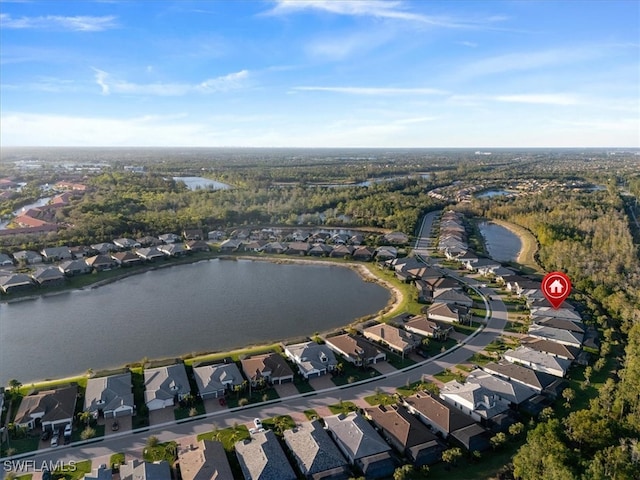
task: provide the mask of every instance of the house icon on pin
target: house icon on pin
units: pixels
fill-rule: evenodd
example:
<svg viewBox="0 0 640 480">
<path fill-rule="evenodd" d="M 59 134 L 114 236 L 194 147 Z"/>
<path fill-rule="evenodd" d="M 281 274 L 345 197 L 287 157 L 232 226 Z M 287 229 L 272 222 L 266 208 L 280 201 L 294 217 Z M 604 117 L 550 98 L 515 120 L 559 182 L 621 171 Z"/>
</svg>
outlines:
<svg viewBox="0 0 640 480">
<path fill-rule="evenodd" d="M 561 295 L 564 292 L 565 286 L 559 279 L 555 279 L 549 286 L 549 291 L 550 289 L 551 294 L 557 295 Z"/>
</svg>

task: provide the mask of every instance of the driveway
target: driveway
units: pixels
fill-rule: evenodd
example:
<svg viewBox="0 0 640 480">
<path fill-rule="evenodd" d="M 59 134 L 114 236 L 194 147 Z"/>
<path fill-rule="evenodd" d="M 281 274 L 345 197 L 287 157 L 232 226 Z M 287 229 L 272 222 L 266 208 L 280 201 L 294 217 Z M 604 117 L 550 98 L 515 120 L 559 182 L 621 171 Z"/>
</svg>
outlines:
<svg viewBox="0 0 640 480">
<path fill-rule="evenodd" d="M 383 362 L 379 362 L 375 364 L 371 364 L 370 366 L 380 373 L 385 374 L 393 372 L 397 370 L 397 369 L 384 360 Z"/>
<path fill-rule="evenodd" d="M 155 410 L 149 412 L 149 420 L 150 426 L 157 425 L 169 422 L 175 422 L 174 407 L 166 407 L 166 408 Z"/>
<path fill-rule="evenodd" d="M 287 397 L 300 394 L 299 392 L 293 383 L 285 383 L 281 384 L 274 384 L 274 388 L 280 398 Z"/>
<path fill-rule="evenodd" d="M 105 436 L 113 435 L 119 432 L 124 432 L 132 430 L 132 416 L 124 416 L 117 418 L 118 424 L 118 430 L 114 431 L 112 428 L 113 422 L 117 419 L 110 418 L 106 419 L 101 417 L 98 421 L 98 424 L 105 426 Z"/>
<path fill-rule="evenodd" d="M 313 389 L 317 391 L 335 387 L 335 383 L 331 379 L 331 374 L 325 375 L 315 378 L 311 379 L 309 382 Z"/>
<path fill-rule="evenodd" d="M 203 402 L 206 413 L 210 413 L 217 412 L 224 410 L 228 408 L 225 404 L 225 406 L 220 405 L 219 399 L 217 398 L 209 398 L 211 399 L 207 399 Z"/>
</svg>

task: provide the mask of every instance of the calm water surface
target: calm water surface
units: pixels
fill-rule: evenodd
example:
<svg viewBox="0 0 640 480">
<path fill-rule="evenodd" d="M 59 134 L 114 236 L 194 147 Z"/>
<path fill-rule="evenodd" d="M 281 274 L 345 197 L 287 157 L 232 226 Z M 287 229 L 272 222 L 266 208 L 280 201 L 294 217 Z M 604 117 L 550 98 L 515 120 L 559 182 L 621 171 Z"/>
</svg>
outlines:
<svg viewBox="0 0 640 480">
<path fill-rule="evenodd" d="M 0 386 L 13 377 L 23 382 L 80 373 L 90 368 L 96 370 L 138 361 L 144 358 L 162 358 L 194 352 L 215 351 L 270 341 L 309 335 L 345 325 L 362 316 L 376 312 L 385 306 L 391 294 L 380 285 L 365 282 L 352 270 L 337 266 L 287 264 L 242 260 L 212 260 L 188 265 L 176 266 L 133 276 L 95 289 L 74 291 L 44 298 L 0 305 Z"/>
<path fill-rule="evenodd" d="M 516 260 L 522 247 L 522 243 L 519 237 L 508 229 L 500 225 L 490 222 L 483 222 L 479 224 L 480 232 L 484 238 L 487 251 L 490 257 L 499 262 L 508 262 Z"/>
<path fill-rule="evenodd" d="M 220 182 L 202 177 L 188 176 L 186 177 L 172 177 L 176 181 L 181 181 L 185 183 L 190 190 L 206 189 L 221 190 L 231 189 L 230 185 Z"/>
</svg>

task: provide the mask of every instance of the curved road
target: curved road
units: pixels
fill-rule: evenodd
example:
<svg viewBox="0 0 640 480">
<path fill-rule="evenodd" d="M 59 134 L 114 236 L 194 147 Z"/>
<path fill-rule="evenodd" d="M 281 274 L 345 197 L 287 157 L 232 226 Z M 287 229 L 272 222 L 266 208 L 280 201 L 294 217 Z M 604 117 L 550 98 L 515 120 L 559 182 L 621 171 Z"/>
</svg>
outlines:
<svg viewBox="0 0 640 480">
<path fill-rule="evenodd" d="M 352 401 L 375 393 L 378 389 L 392 392 L 398 387 L 407 383 L 421 380 L 424 375 L 433 375 L 466 361 L 475 353 L 480 351 L 495 339 L 500 336 L 507 323 L 507 309 L 501 300 L 486 300 L 494 293 L 492 289 L 486 288 L 474 280 L 463 277 L 459 277 L 449 270 L 441 269 L 443 273 L 469 285 L 482 295 L 491 314 L 483 328 L 449 351 L 400 371 L 396 371 L 367 381 L 354 384 L 281 399 L 271 402 L 238 409 L 217 412 L 180 424 L 173 423 L 151 427 L 139 433 L 124 432 L 102 438 L 94 443 L 78 444 L 54 448 L 16 457 L 26 457 L 37 466 L 45 462 L 66 462 L 108 456 L 115 452 L 123 452 L 138 455 L 144 449 L 148 436 L 155 435 L 162 442 L 174 440 L 187 436 L 211 431 L 214 425 L 221 428 L 232 425 L 249 423 L 256 417 L 265 418 L 297 412 L 301 412 L 306 409 L 323 407 L 343 401 Z M 417 244 L 421 247 L 417 257 L 424 261 L 420 254 L 424 255 L 430 244 L 429 237 L 433 221 L 440 212 L 431 212 L 425 216 Z M 7 465 L 6 460 L 3 465 L 0 476 L 4 476 Z M 35 479 L 39 476 L 36 471 Z"/>
</svg>

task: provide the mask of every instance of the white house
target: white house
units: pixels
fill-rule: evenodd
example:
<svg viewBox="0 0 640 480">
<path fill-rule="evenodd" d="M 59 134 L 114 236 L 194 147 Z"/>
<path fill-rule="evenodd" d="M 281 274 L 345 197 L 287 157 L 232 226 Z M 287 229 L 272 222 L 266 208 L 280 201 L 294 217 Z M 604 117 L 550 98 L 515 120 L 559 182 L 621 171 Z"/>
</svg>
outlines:
<svg viewBox="0 0 640 480">
<path fill-rule="evenodd" d="M 285 346 L 284 351 L 287 357 L 291 359 L 296 364 L 301 375 L 307 379 L 324 375 L 336 368 L 337 362 L 333 351 L 327 346 L 312 341 L 303 343 L 290 345 Z"/>
<path fill-rule="evenodd" d="M 184 365 L 180 363 L 168 366 L 148 369 L 144 369 L 145 403 L 150 411 L 174 406 L 176 401 L 180 401 L 191 393 L 188 379 Z"/>
</svg>

